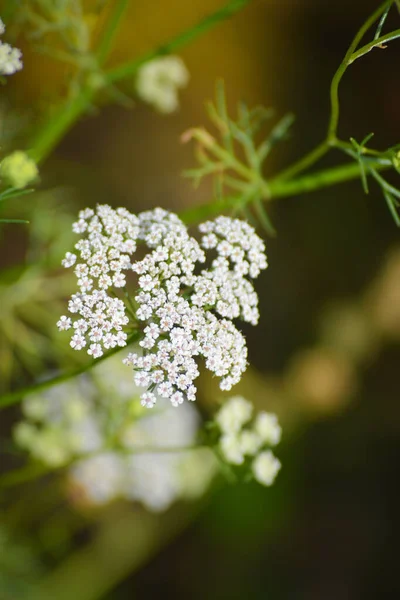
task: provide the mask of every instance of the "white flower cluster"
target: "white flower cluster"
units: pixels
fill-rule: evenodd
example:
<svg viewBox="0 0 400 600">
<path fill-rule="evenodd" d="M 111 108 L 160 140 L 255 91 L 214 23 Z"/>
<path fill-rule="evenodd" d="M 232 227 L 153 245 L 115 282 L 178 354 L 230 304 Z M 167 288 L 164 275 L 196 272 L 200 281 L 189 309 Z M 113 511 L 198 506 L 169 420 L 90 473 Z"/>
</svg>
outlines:
<svg viewBox="0 0 400 600">
<path fill-rule="evenodd" d="M 247 459 L 253 458 L 251 467 L 254 478 L 260 483 L 267 486 L 272 485 L 282 465 L 271 451 L 264 448 L 268 446 L 274 446 L 278 444 L 281 438 L 281 429 L 275 414 L 260 412 L 253 421 L 253 405 L 241 396 L 236 396 L 229 399 L 222 407 L 217 414 L 215 420 L 222 434 L 219 443 L 219 448 L 223 457 L 228 463 L 236 465 L 243 465 Z"/>
<path fill-rule="evenodd" d="M 87 234 L 87 238 L 79 241 L 75 246 L 80 255 L 80 261 L 76 265 L 77 255 L 68 251 L 62 263 L 65 268 L 74 267 L 80 292 L 73 295 L 68 305 L 69 312 L 80 316 L 73 324 L 70 317 L 62 316 L 57 323 L 59 330 L 68 330 L 73 326 L 74 332 L 70 344 L 73 349 L 80 350 L 88 346 L 87 352 L 95 358 L 100 357 L 105 349 L 126 345 L 127 334 L 121 328 L 129 322 L 123 301 L 107 293 L 110 288 L 123 288 L 127 283 L 123 271 L 131 269 L 130 255 L 136 251 L 136 243 L 139 233 L 139 219 L 124 208 L 114 210 L 106 205 L 97 207 L 96 215 L 92 209 L 85 209 L 79 213 L 79 220 L 73 224 L 73 232 L 80 234 Z"/>
<path fill-rule="evenodd" d="M 168 56 L 156 59 L 145 64 L 139 69 L 136 81 L 136 90 L 139 97 L 144 101 L 152 105 L 159 112 L 167 114 L 176 111 L 179 106 L 178 90 L 186 86 L 189 80 L 189 73 L 184 63 L 180 57 L 176 56 Z"/>
<path fill-rule="evenodd" d="M 140 407 L 137 389 L 133 386 L 128 373 L 119 360 L 115 356 L 93 369 L 90 374 L 81 376 L 70 383 L 61 384 L 42 394 L 26 399 L 23 404 L 25 419 L 16 426 L 14 433 L 17 443 L 29 451 L 38 460 L 52 467 L 71 464 L 68 470 L 68 480 L 73 489 L 78 489 L 88 502 L 95 504 L 104 504 L 118 497 L 140 502 L 150 510 L 159 511 L 165 509 L 178 498 L 199 496 L 205 491 L 215 473 L 216 462 L 211 451 L 203 448 L 181 452 L 172 449 L 194 445 L 200 421 L 194 406 L 187 404 L 181 411 L 175 411 L 169 402 L 160 400 L 156 411 L 150 414 Z M 109 439 L 113 439 L 113 446 L 109 446 Z M 164 451 L 155 451 L 158 446 Z M 108 402 L 111 396 L 114 403 Z"/>
<path fill-rule="evenodd" d="M 141 397 L 143 406 L 154 407 L 156 394 L 171 401 L 173 406 L 179 406 L 185 400 L 196 400 L 195 381 L 199 374 L 196 358 L 203 357 L 207 368 L 221 378 L 220 389 L 230 390 L 240 379 L 247 366 L 247 350 L 244 337 L 231 321 L 235 317 L 254 324 L 258 321 L 257 295 L 247 276 L 254 278 L 267 266 L 263 242 L 249 225 L 236 219 L 220 217 L 199 226 L 202 233 L 201 245 L 189 235 L 186 227 L 176 215 L 159 208 L 141 213 L 137 217 L 122 209 L 114 210 L 107 206 L 98 206 L 96 214 L 88 209 L 80 213 L 80 218 L 73 231 L 87 234 L 87 239 L 80 240 L 76 246 L 83 261 L 75 267 L 80 293 L 73 296 L 69 304 L 69 311 L 81 317 L 73 323 L 71 318 L 63 316 L 58 323 L 59 330 L 74 328 L 71 346 L 78 350 L 89 344 L 89 354 L 96 358 L 103 353 L 103 349 L 126 344 L 126 335 L 121 328 L 128 323 L 122 300 L 110 296 L 106 291 L 111 287 L 124 287 L 126 282 L 122 271 L 132 269 L 138 276 L 139 290 L 135 297 L 137 308 L 135 318 L 143 324 L 142 354 L 130 353 L 123 363 L 134 367 L 136 385 L 145 389 Z M 149 251 L 142 260 L 131 262 L 130 255 L 135 252 L 137 243 L 143 243 Z M 205 250 L 216 254 L 209 267 L 196 274 L 194 269 L 206 260 Z M 67 268 L 75 264 L 76 255 L 68 253 L 63 263 Z"/>
<path fill-rule="evenodd" d="M 0 40 L 0 75 L 10 75 L 22 69 L 23 65 L 21 58 L 22 58 L 22 52 L 17 48 L 12 47 L 9 43 L 5 43 Z M 0 36 L 5 32 L 5 27 L 3 22 L 0 17 Z"/>
</svg>

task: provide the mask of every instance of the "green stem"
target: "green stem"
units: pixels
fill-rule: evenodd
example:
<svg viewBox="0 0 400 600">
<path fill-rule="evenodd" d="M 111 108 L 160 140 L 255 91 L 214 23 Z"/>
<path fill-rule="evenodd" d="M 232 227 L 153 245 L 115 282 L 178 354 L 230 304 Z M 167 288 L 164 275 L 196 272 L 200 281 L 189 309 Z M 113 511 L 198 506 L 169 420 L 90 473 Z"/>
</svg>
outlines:
<svg viewBox="0 0 400 600">
<path fill-rule="evenodd" d="M 278 177 L 282 180 L 291 179 L 295 175 L 303 171 L 307 168 L 311 166 L 327 153 L 329 146 L 327 141 L 323 141 L 314 149 L 301 159 L 293 164 L 293 165 L 282 171 Z"/>
<path fill-rule="evenodd" d="M 269 182 L 270 200 L 293 196 L 314 191 L 360 177 L 360 168 L 358 163 L 352 163 L 319 171 L 288 181 L 282 180 L 280 176 L 274 179 Z M 186 210 L 180 213 L 180 217 L 185 223 L 190 224 L 199 222 L 212 216 L 228 210 L 233 209 L 237 206 L 238 201 L 238 197 L 229 197 L 216 201 Z M 370 166 L 376 170 L 383 170 L 391 167 L 391 164 L 371 160 Z"/>
<path fill-rule="evenodd" d="M 104 63 L 108 56 L 120 23 L 123 16 L 128 5 L 128 0 L 116 0 L 116 4 L 114 10 L 108 23 L 105 31 L 102 36 L 101 41 L 97 49 L 97 59 L 100 66 Z"/>
<path fill-rule="evenodd" d="M 126 77 L 134 75 L 143 64 L 158 57 L 172 52 L 181 48 L 215 26 L 222 21 L 228 19 L 247 5 L 252 0 L 230 0 L 226 5 L 176 37 L 166 44 L 132 61 L 127 62 L 106 72 L 104 78 L 104 85 L 115 83 Z M 58 110 L 57 114 L 53 115 L 32 141 L 30 155 L 38 162 L 44 161 L 69 130 L 91 104 L 98 90 L 95 86 L 86 83 L 75 98 L 69 101 Z"/>
<path fill-rule="evenodd" d="M 16 403 L 25 397 L 52 387 L 68 380 L 82 374 L 121 350 L 121 347 L 116 347 L 98 358 L 76 369 L 68 371 L 50 379 L 32 384 L 4 395 L 0 397 L 0 407 L 5 407 Z M 136 331 L 127 339 L 127 345 L 139 339 L 140 332 Z"/>
<path fill-rule="evenodd" d="M 270 182 L 271 199 L 281 198 L 305 193 L 354 179 L 360 176 L 360 168 L 358 163 L 353 163 L 318 171 L 309 175 L 304 176 L 300 178 L 288 181 L 282 181 L 278 177 Z M 390 167 L 390 165 L 379 162 L 371 161 L 371 166 L 377 170 L 382 170 Z"/>
<path fill-rule="evenodd" d="M 0 477 L 0 488 L 6 488 L 21 484 L 32 480 L 45 474 L 49 473 L 49 468 L 45 465 L 36 463 L 32 463 L 20 469 L 19 469 L 4 473 Z"/>
<path fill-rule="evenodd" d="M 94 88 L 84 87 L 76 97 L 58 110 L 57 114 L 53 115 L 45 126 L 41 129 L 36 137 L 33 141 L 29 154 L 37 163 L 44 161 L 67 132 L 85 111 L 93 99 L 95 92 Z"/>
<path fill-rule="evenodd" d="M 182 33 L 166 44 L 156 49 L 151 51 L 138 59 L 128 62 L 107 72 L 106 77 L 107 82 L 112 83 L 128 77 L 132 77 L 143 64 L 163 55 L 172 53 L 182 48 L 204 33 L 208 31 L 219 23 L 231 17 L 245 7 L 252 0 L 230 0 L 226 5 L 212 14 L 206 17 L 193 27 Z"/>
<path fill-rule="evenodd" d="M 366 32 L 373 24 L 392 4 L 394 0 L 387 0 L 367 19 L 357 33 L 349 47 L 343 60 L 334 75 L 331 83 L 330 92 L 331 113 L 326 138 L 313 150 L 304 157 L 282 172 L 279 176 L 280 180 L 289 179 L 313 165 L 315 163 L 327 153 L 330 147 L 337 147 L 341 143 L 337 141 L 337 130 L 339 119 L 339 114 L 340 108 L 338 91 L 340 82 L 345 72 L 350 64 L 376 46 L 400 36 L 400 29 L 385 35 L 362 47 L 359 51 L 354 52 Z"/>
<path fill-rule="evenodd" d="M 340 111 L 338 89 L 342 78 L 349 65 L 352 61 L 353 54 L 364 35 L 373 24 L 385 11 L 393 2 L 393 0 L 387 0 L 366 20 L 357 33 L 349 47 L 347 52 L 344 58 L 336 72 L 332 80 L 330 91 L 331 111 L 331 117 L 328 125 L 327 140 L 333 146 L 336 139 L 339 118 L 339 109 Z"/>
<path fill-rule="evenodd" d="M 382 36 L 360 48 L 358 51 L 353 53 L 351 58 L 348 64 L 352 64 L 356 60 L 371 51 L 373 48 L 381 46 L 385 43 L 391 41 L 400 37 L 400 28 Z"/>
</svg>

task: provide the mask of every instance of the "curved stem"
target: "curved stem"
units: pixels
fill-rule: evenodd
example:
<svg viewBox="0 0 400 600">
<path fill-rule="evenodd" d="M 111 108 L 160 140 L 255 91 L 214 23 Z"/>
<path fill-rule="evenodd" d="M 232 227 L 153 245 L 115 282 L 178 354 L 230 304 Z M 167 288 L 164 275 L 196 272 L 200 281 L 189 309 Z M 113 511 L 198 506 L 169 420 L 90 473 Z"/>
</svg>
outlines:
<svg viewBox="0 0 400 600">
<path fill-rule="evenodd" d="M 339 114 L 340 108 L 338 91 L 340 82 L 346 70 L 351 63 L 368 52 L 374 47 L 378 46 L 387 41 L 400 37 L 400 30 L 397 30 L 376 39 L 372 42 L 362 47 L 359 51 L 355 52 L 357 46 L 367 31 L 379 17 L 387 11 L 393 3 L 393 0 L 387 0 L 365 21 L 355 36 L 349 47 L 343 60 L 334 75 L 331 83 L 330 92 L 331 113 L 326 137 L 318 146 L 304 157 L 280 173 L 279 178 L 281 181 L 289 179 L 310 167 L 326 154 L 330 147 L 338 147 L 342 143 L 337 140 L 337 130 L 339 119 Z"/>
<path fill-rule="evenodd" d="M 362 47 L 356 52 L 353 53 L 350 60 L 349 59 L 349 64 L 351 64 L 356 60 L 369 52 L 376 47 L 380 47 L 387 42 L 400 38 L 400 28 L 382 36 L 367 44 Z"/>
<path fill-rule="evenodd" d="M 347 52 L 344 58 L 336 72 L 332 80 L 330 91 L 331 109 L 331 117 L 328 125 L 327 138 L 328 143 L 334 145 L 336 138 L 339 116 L 340 105 L 339 104 L 339 96 L 338 91 L 340 82 L 344 74 L 352 60 L 353 53 L 366 32 L 373 24 L 387 9 L 393 2 L 393 0 L 387 0 L 366 20 L 357 33 L 349 47 Z"/>
</svg>

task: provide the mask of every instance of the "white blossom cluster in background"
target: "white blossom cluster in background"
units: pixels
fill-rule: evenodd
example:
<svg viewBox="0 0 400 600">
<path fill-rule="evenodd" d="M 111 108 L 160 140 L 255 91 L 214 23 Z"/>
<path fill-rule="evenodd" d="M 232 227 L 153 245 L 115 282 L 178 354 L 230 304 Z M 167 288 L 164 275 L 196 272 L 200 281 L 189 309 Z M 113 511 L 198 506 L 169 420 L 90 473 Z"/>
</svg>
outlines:
<svg viewBox="0 0 400 600">
<path fill-rule="evenodd" d="M 280 462 L 267 447 L 277 445 L 281 438 L 281 428 L 275 414 L 260 411 L 253 420 L 253 405 L 241 396 L 236 396 L 227 400 L 217 414 L 215 420 L 221 432 L 219 443 L 219 449 L 223 458 L 229 463 L 235 465 L 242 465 L 250 459 L 253 477 L 260 483 L 266 486 L 272 485 L 281 467 Z"/>
<path fill-rule="evenodd" d="M 146 63 L 138 71 L 136 82 L 136 91 L 139 98 L 145 102 L 151 105 L 157 110 L 162 113 L 168 114 L 177 110 L 179 106 L 178 90 L 186 86 L 189 80 L 189 73 L 184 63 L 180 57 L 176 56 L 166 56 Z"/>
<path fill-rule="evenodd" d="M 16 426 L 14 436 L 17 443 L 31 453 L 34 458 L 54 468 L 72 463 L 68 470 L 68 479 L 73 490 L 78 490 L 90 504 L 104 504 L 116 498 L 123 498 L 140 502 L 150 510 L 163 511 L 180 498 L 196 498 L 206 490 L 215 472 L 216 462 L 210 449 L 202 448 L 180 452 L 173 449 L 194 445 L 200 422 L 198 414 L 194 407 L 188 404 L 179 411 L 175 411 L 169 402 L 160 400 L 156 411 L 150 414 L 139 406 L 138 390 L 133 386 L 127 371 L 117 358 L 113 357 L 84 375 L 68 383 L 63 383 L 39 395 L 26 399 L 23 404 L 25 419 Z M 161 447 L 160 453 L 154 450 Z"/>
<path fill-rule="evenodd" d="M 13 74 L 17 71 L 21 70 L 23 66 L 22 60 L 22 52 L 17 48 L 12 47 L 11 45 L 0 40 L 0 75 L 9 75 Z M 5 26 L 3 22 L 0 17 L 0 36 L 5 32 Z"/>
<path fill-rule="evenodd" d="M 207 368 L 221 379 L 219 388 L 229 391 L 240 379 L 247 366 L 247 349 L 244 337 L 231 320 L 236 318 L 255 325 L 258 320 L 258 298 L 251 282 L 267 266 L 264 244 L 250 225 L 237 219 L 221 217 L 200 225 L 201 238 L 199 243 L 189 234 L 185 225 L 176 215 L 159 208 L 134 215 L 121 208 L 115 210 L 107 206 L 98 206 L 96 212 L 88 208 L 81 212 L 72 230 L 85 236 L 75 246 L 81 257 L 68 252 L 63 262 L 65 267 L 74 267 L 80 292 L 72 296 L 68 308 L 75 318 L 62 316 L 57 324 L 60 330 L 74 329 L 70 344 L 77 350 L 85 349 L 96 359 L 107 349 L 126 345 L 127 335 L 122 329 L 129 323 L 124 302 L 113 294 L 126 285 L 125 271 L 133 271 L 138 277 L 138 289 L 135 293 L 135 325 L 142 324 L 143 334 L 140 344 L 143 351 L 130 353 L 123 363 L 134 367 L 136 385 L 144 389 L 141 397 L 142 405 L 150 408 L 155 405 L 157 396 L 170 400 L 173 406 L 180 406 L 186 400 L 196 400 L 195 380 L 199 374 L 196 358 L 203 357 Z M 149 251 L 143 259 L 134 261 L 132 256 L 139 244 Z M 208 266 L 199 271 L 199 265 L 206 262 L 209 253 Z"/>
</svg>

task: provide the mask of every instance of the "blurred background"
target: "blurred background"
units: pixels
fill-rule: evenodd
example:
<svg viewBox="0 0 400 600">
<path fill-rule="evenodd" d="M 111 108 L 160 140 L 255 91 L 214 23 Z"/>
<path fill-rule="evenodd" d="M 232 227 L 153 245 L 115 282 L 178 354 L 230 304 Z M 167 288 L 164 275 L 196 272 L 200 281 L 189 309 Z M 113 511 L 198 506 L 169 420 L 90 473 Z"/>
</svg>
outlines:
<svg viewBox="0 0 400 600">
<path fill-rule="evenodd" d="M 396 479 L 400 453 L 400 408 L 398 404 L 398 366 L 400 358 L 400 245 L 397 231 L 379 191 L 372 186 L 366 197 L 359 180 L 275 203 L 269 211 L 278 236 L 266 239 L 269 267 L 255 284 L 260 296 L 261 320 L 257 328 L 245 328 L 251 366 L 236 390 L 252 400 L 258 408 L 278 413 L 283 429 L 283 441 L 276 452 L 284 467 L 270 490 L 253 484 L 214 485 L 198 502 L 179 502 L 164 513 L 154 514 L 140 506 L 122 501 L 100 508 L 72 501 L 62 477 L 47 477 L 1 488 L 0 563 L 0 600 L 32 598 L 125 600 L 129 598 L 224 599 L 368 600 L 395 598 L 400 594 L 397 572 L 399 516 Z M 231 110 L 240 101 L 273 107 L 278 117 L 291 110 L 297 116 L 290 140 L 276 149 L 266 168 L 272 174 L 311 149 L 324 137 L 329 113 L 329 82 L 359 26 L 378 5 L 377 1 L 256 0 L 241 12 L 180 51 L 190 73 L 190 82 L 180 95 L 180 110 L 165 117 L 137 101 L 129 108 L 104 101 L 72 129 L 41 169 L 39 191 L 7 206 L 7 216 L 31 219 L 31 226 L 2 226 L 0 259 L 2 264 L 0 329 L 2 388 L 16 388 L 57 367 L 70 367 L 78 360 L 53 330 L 72 282 L 57 266 L 71 243 L 70 225 L 79 209 L 101 203 L 126 207 L 133 212 L 157 206 L 177 211 L 211 200 L 211 188 L 205 183 L 196 191 L 180 173 L 195 164 L 191 147 L 180 142 L 181 133 L 190 127 L 207 123 L 203 104 L 214 96 L 215 80 L 223 77 Z M 398 42 L 384 51 L 374 51 L 350 67 L 342 83 L 340 137 L 361 139 L 373 130 L 375 147 L 384 148 L 399 142 Z M 1 149 L 20 147 L 27 129 L 65 93 L 63 67 L 49 56 L 34 54 L 29 39 L 18 37 L 24 56 L 24 70 L 9 80 L 0 97 Z M 109 61 L 111 65 L 156 47 L 223 4 L 215 0 L 131 2 Z M 10 432 L 20 415 L 19 407 L 10 407 L 1 414 L 2 471 L 23 465 L 24 458 L 7 451 Z M 212 378 L 201 377 L 201 407 L 206 411 L 220 395 Z M 333 151 L 321 166 L 346 160 Z M 133 82 L 125 81 L 120 90 L 132 95 Z M 93 3 L 88 2 L 88 19 L 97 16 Z"/>
</svg>

